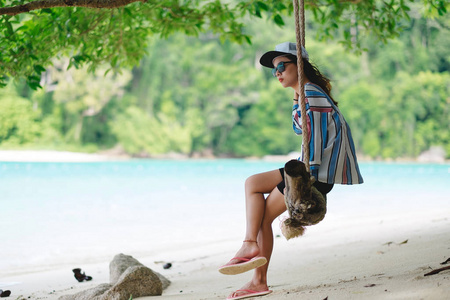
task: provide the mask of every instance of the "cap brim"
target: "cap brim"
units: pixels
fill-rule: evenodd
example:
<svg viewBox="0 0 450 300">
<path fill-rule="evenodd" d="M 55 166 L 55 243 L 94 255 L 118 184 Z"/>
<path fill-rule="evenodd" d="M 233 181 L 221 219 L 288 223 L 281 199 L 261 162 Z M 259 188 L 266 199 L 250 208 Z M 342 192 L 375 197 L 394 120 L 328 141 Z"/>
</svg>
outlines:
<svg viewBox="0 0 450 300">
<path fill-rule="evenodd" d="M 262 55 L 260 59 L 260 64 L 264 66 L 269 68 L 273 68 L 273 59 L 279 56 L 285 55 L 289 55 L 291 53 L 276 51 L 269 51 Z"/>
</svg>

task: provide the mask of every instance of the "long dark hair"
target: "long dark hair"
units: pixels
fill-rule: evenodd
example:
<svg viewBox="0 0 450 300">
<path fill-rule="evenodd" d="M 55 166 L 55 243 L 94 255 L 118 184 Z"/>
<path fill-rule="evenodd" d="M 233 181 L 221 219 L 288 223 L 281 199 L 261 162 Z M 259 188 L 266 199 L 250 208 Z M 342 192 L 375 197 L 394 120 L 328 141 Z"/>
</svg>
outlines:
<svg viewBox="0 0 450 300">
<path fill-rule="evenodd" d="M 323 90 L 331 99 L 336 106 L 338 105 L 338 102 L 334 100 L 331 94 L 331 91 L 332 87 L 330 81 L 326 76 L 322 75 L 318 68 L 313 64 L 308 61 L 307 59 L 303 58 L 302 57 L 303 63 L 303 67 L 305 75 L 311 82 L 321 87 Z M 287 55 L 287 57 L 291 61 L 297 64 L 297 57 L 294 55 Z"/>
</svg>

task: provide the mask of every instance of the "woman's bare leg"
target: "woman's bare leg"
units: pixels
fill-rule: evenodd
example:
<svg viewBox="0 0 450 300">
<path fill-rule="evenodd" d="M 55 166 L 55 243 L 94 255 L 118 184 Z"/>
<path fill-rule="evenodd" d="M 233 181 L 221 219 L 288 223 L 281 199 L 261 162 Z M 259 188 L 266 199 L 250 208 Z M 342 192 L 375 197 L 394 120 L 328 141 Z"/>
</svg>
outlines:
<svg viewBox="0 0 450 300">
<path fill-rule="evenodd" d="M 246 231 L 244 239 L 246 241 L 255 241 L 253 242 L 244 242 L 240 250 L 236 253 L 235 257 L 239 257 L 252 258 L 260 254 L 259 243 L 256 243 L 264 216 L 266 207 L 266 200 L 263 195 L 269 193 L 276 189 L 277 184 L 281 182 L 282 178 L 279 170 L 274 170 L 272 171 L 266 172 L 250 176 L 245 183 L 246 213 Z M 228 263 L 235 263 L 239 260 L 232 260 Z"/>
<path fill-rule="evenodd" d="M 267 290 L 267 273 L 268 267 L 272 253 L 274 240 L 272 225 L 273 221 L 284 212 L 286 211 L 286 207 L 284 199 L 284 196 L 276 187 L 269 195 L 267 198 L 266 203 L 265 213 L 258 236 L 258 244 L 261 250 L 260 255 L 264 256 L 268 261 L 268 263 L 256 269 L 255 270 L 254 275 L 252 279 L 252 284 L 263 285 Z"/>
<path fill-rule="evenodd" d="M 262 219 L 258 219 L 259 215 L 257 213 L 249 215 L 247 211 L 247 221 L 252 220 L 256 223 L 258 221 L 259 227 L 257 237 L 257 243 L 244 243 L 242 247 L 237 254 L 244 253 L 247 251 L 258 254 L 265 257 L 268 261 L 268 263 L 261 267 L 255 269 L 254 274 L 251 281 L 245 285 L 240 289 L 248 289 L 256 291 L 264 291 L 268 289 L 267 278 L 267 272 L 269 263 L 273 248 L 273 235 L 272 226 L 273 220 L 283 213 L 286 209 L 284 197 L 275 185 L 268 197 L 264 201 L 264 207 Z M 251 234 L 255 224 L 248 224 L 253 222 L 247 222 L 247 234 Z M 238 297 L 242 292 L 237 291 L 231 294 Z M 255 207 L 251 205 L 246 207 L 252 209 Z M 281 182 L 281 176 L 278 170 L 279 178 Z M 251 235 L 246 235 L 246 238 L 254 236 Z M 258 203 L 257 209 L 259 209 L 259 201 Z M 249 204 L 247 200 L 247 205 Z"/>
</svg>

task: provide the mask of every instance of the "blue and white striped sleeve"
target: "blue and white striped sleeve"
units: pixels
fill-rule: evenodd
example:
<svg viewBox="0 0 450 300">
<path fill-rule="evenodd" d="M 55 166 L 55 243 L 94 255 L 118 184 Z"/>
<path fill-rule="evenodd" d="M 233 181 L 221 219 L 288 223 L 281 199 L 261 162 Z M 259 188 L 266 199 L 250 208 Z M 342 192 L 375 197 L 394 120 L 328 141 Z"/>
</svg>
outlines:
<svg viewBox="0 0 450 300">
<path fill-rule="evenodd" d="M 292 117 L 293 123 L 293 129 L 296 135 L 301 135 L 302 133 L 301 119 L 301 115 L 298 104 L 294 104 L 296 105 L 293 105 Z"/>
<path fill-rule="evenodd" d="M 311 175 L 318 179 L 318 173 L 322 160 L 323 153 L 326 146 L 327 137 L 328 117 L 328 112 L 320 111 L 316 111 L 312 109 L 308 112 L 310 123 L 310 128 L 311 132 L 309 144 L 310 158 L 310 165 Z"/>
</svg>

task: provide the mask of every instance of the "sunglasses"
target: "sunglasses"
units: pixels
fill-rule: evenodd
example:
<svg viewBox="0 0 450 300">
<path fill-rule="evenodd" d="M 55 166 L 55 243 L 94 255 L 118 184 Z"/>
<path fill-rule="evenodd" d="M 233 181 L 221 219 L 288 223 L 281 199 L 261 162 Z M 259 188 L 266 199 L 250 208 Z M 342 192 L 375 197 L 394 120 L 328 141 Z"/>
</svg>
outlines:
<svg viewBox="0 0 450 300">
<path fill-rule="evenodd" d="M 288 62 L 280 62 L 276 67 L 272 69 L 272 74 L 275 78 L 276 77 L 276 73 L 277 71 L 281 73 L 283 73 L 285 70 L 285 64 L 291 63 L 295 63 L 291 61 L 286 61 Z"/>
</svg>

